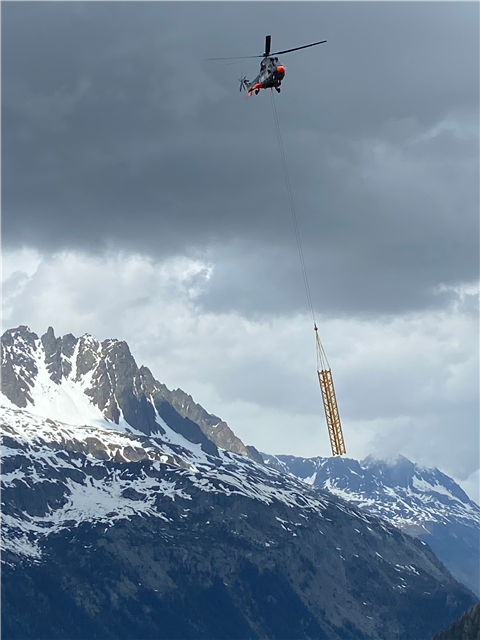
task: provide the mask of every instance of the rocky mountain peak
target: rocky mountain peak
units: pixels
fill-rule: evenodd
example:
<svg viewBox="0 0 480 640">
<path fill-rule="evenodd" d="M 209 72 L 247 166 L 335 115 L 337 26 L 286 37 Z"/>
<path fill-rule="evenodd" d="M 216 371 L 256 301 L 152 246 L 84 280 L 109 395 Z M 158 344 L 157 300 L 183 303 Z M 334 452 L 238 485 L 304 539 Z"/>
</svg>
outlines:
<svg viewBox="0 0 480 640">
<path fill-rule="evenodd" d="M 49 327 L 46 334 L 41 337 L 41 341 L 45 354 L 45 361 L 50 378 L 56 383 L 60 384 L 62 378 L 68 378 L 72 369 L 71 357 L 72 358 L 77 340 L 71 333 L 61 338 L 56 338 L 53 327 Z"/>
<path fill-rule="evenodd" d="M 400 454 L 389 459 L 379 459 L 371 455 L 366 457 L 361 463 L 362 468 L 370 470 L 375 469 L 377 475 L 381 476 L 384 482 L 388 487 L 389 485 L 407 487 L 412 486 L 413 478 L 417 469 L 416 465 L 405 457 Z"/>
<path fill-rule="evenodd" d="M 115 339 L 107 339 L 100 342 L 88 334 L 78 338 L 70 334 L 57 338 L 52 326 L 40 338 L 26 326 L 6 331 L 2 338 L 2 394 L 15 406 L 32 410 L 38 414 L 68 422 L 91 423 L 97 409 L 96 419 L 131 428 L 148 435 L 163 431 L 162 421 L 174 422 L 174 429 L 191 441 L 200 445 L 214 455 L 218 446 L 260 461 L 261 457 L 254 447 L 246 447 L 222 419 L 208 412 L 181 389 L 171 391 L 156 379 L 146 366 L 138 367 L 127 342 Z"/>
<path fill-rule="evenodd" d="M 6 331 L 2 337 L 1 346 L 2 376 L 2 393 L 15 405 L 22 408 L 33 402 L 30 391 L 38 372 L 35 360 L 35 355 L 38 348 L 38 336 L 24 324 L 14 329 Z"/>
</svg>

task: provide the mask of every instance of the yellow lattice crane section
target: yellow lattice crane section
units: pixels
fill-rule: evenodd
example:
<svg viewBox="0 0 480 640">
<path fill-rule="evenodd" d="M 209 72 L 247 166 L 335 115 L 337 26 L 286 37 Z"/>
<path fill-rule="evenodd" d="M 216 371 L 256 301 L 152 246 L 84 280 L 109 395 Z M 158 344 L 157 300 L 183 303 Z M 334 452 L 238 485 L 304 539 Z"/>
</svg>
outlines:
<svg viewBox="0 0 480 640">
<path fill-rule="evenodd" d="M 333 456 L 338 455 L 345 454 L 346 452 L 336 397 L 331 370 L 318 334 L 318 329 L 315 323 L 314 328 L 316 337 L 317 355 L 317 370 L 325 413 L 330 442 Z"/>
</svg>

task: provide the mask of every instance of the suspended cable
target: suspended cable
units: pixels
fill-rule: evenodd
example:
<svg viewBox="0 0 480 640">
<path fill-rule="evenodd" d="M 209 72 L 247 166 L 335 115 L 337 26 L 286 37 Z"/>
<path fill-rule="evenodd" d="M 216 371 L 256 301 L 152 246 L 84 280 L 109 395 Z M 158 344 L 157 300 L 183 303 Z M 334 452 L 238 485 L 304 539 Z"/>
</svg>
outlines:
<svg viewBox="0 0 480 640">
<path fill-rule="evenodd" d="M 271 101 L 277 137 L 279 145 L 283 171 L 285 180 L 292 219 L 303 278 L 307 300 L 310 310 L 314 326 L 316 326 L 315 317 L 311 294 L 308 279 L 304 256 L 301 241 L 297 217 L 292 192 L 285 153 L 279 124 L 273 91 L 271 91 Z"/>
</svg>

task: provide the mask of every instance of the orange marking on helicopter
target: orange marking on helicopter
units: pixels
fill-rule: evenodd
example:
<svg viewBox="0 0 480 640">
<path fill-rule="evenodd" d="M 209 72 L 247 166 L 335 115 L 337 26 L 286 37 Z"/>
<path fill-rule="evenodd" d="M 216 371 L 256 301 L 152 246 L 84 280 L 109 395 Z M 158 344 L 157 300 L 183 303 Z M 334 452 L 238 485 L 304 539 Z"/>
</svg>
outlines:
<svg viewBox="0 0 480 640">
<path fill-rule="evenodd" d="M 262 83 L 257 83 L 251 88 L 254 89 L 258 89 L 262 88 Z"/>
<path fill-rule="evenodd" d="M 281 73 L 285 73 L 285 67 L 283 65 L 279 65 L 278 67 L 277 65 L 277 72 Z"/>
</svg>

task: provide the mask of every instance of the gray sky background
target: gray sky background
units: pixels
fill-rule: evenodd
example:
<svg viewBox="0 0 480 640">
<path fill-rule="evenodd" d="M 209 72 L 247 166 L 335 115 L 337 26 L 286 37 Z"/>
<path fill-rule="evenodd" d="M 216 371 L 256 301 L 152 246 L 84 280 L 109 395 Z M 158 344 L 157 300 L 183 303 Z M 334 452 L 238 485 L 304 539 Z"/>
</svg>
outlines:
<svg viewBox="0 0 480 640">
<path fill-rule="evenodd" d="M 60 333 L 127 339 L 138 362 L 146 364 L 169 387 L 180 386 L 210 411 L 224 418 L 241 438 L 265 451 L 309 456 L 330 454 L 316 375 L 314 347 L 268 91 L 247 101 L 238 91 L 238 76 L 257 74 L 258 59 L 232 64 L 205 61 L 208 57 L 262 54 L 266 33 L 270 33 L 274 51 L 326 39 L 328 44 L 283 56 L 287 74 L 276 101 L 315 308 L 334 377 L 349 456 L 403 454 L 454 475 L 478 501 L 478 276 L 479 254 L 478 185 L 479 5 L 472 2 L 265 2 L 226 3 L 148 2 L 2 3 L 2 219 L 5 328 L 23 323 L 42 334 L 50 324 Z"/>
</svg>

